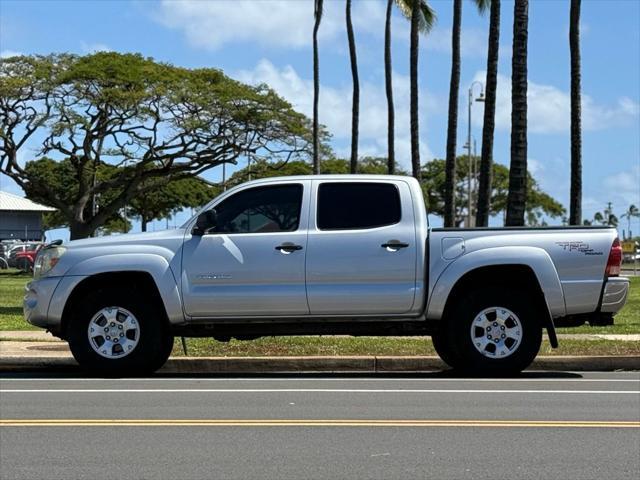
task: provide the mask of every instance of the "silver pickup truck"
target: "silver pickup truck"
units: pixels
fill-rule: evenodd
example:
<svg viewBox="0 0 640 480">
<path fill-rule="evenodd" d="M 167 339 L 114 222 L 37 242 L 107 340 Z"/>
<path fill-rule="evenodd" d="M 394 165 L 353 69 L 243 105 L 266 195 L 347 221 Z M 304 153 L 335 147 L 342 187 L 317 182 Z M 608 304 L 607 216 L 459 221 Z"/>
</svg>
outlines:
<svg viewBox="0 0 640 480">
<path fill-rule="evenodd" d="M 152 372 L 162 366 L 171 352 L 174 336 L 211 337 L 219 341 L 277 335 L 430 335 L 441 358 L 453 368 L 489 375 L 523 370 L 533 361 L 540 347 L 544 329 L 552 346 L 557 346 L 555 326 L 608 325 L 626 301 L 629 281 L 619 276 L 622 253 L 615 228 L 502 228 L 456 229 L 429 228 L 421 187 L 414 178 L 394 176 L 342 175 L 271 178 L 246 183 L 223 193 L 179 229 L 152 233 L 123 235 L 52 244 L 42 250 L 35 261 L 34 280 L 27 285 L 23 308 L 26 320 L 68 341 L 75 359 L 85 368 L 105 374 L 124 375 Z"/>
</svg>

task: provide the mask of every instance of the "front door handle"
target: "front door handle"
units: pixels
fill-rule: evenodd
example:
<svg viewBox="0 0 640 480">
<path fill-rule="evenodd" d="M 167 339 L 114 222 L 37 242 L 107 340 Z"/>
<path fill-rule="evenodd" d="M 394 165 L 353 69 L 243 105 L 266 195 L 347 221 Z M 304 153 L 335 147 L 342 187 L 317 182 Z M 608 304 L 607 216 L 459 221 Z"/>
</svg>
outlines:
<svg viewBox="0 0 640 480">
<path fill-rule="evenodd" d="M 283 243 L 283 244 L 276 246 L 275 249 L 285 253 L 290 253 L 293 251 L 302 250 L 303 247 L 299 245 L 296 245 L 292 243 Z"/>
<path fill-rule="evenodd" d="M 395 250 L 409 247 L 409 244 L 395 240 L 392 240 L 388 242 L 381 245 L 382 248 L 393 249 Z"/>
</svg>

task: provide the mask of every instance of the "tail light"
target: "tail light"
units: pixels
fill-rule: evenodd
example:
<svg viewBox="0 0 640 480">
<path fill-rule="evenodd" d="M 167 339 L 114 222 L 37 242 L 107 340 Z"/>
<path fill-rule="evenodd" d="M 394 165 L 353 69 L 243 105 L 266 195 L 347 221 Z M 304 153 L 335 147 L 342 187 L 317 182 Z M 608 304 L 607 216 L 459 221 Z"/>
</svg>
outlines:
<svg viewBox="0 0 640 480">
<path fill-rule="evenodd" d="M 620 274 L 621 269 L 622 257 L 623 257 L 621 244 L 618 237 L 613 242 L 608 259 L 605 273 L 607 277 L 616 276 Z"/>
</svg>

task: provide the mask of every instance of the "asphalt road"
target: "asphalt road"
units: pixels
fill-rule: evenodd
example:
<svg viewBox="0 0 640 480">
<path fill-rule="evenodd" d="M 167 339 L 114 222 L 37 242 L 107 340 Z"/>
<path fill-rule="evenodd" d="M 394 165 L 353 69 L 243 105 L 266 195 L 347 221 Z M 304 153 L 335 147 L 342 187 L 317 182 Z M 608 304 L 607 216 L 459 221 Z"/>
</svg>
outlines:
<svg viewBox="0 0 640 480">
<path fill-rule="evenodd" d="M 517 479 L 521 478 L 606 479 L 640 478 L 640 373 L 528 373 L 516 379 L 455 379 L 438 374 L 390 376 L 304 376 L 175 378 L 159 377 L 141 379 L 113 380 L 26 375 L 0 376 L 0 479 L 133 479 L 137 478 L 170 479 L 253 479 L 378 478 L 383 479 L 466 478 Z"/>
</svg>

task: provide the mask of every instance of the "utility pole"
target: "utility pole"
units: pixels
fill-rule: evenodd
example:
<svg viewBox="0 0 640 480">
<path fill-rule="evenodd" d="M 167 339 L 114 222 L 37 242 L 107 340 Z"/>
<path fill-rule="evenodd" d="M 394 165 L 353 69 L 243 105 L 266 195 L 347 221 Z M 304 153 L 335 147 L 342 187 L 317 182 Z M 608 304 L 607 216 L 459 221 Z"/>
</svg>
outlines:
<svg viewBox="0 0 640 480">
<path fill-rule="evenodd" d="M 484 102 L 484 86 L 482 82 L 478 81 L 471 82 L 468 92 L 468 122 L 467 143 L 465 146 L 468 150 L 468 176 L 467 180 L 468 198 L 468 202 L 467 209 L 468 207 L 466 226 L 469 228 L 473 227 L 474 218 L 472 214 L 472 155 L 471 132 L 472 106 L 473 104 L 473 89 L 476 84 L 481 86 L 481 91 L 479 97 L 474 100 L 478 102 Z"/>
</svg>

